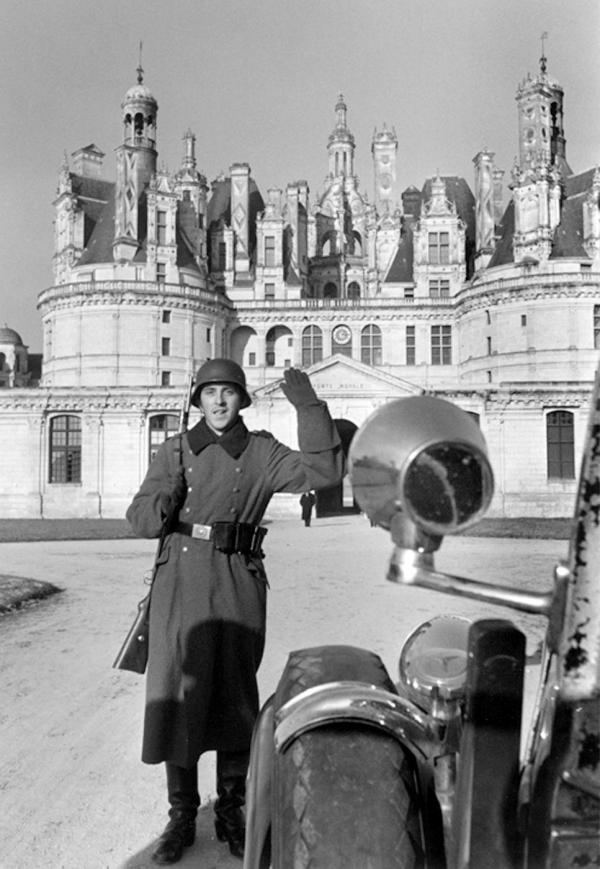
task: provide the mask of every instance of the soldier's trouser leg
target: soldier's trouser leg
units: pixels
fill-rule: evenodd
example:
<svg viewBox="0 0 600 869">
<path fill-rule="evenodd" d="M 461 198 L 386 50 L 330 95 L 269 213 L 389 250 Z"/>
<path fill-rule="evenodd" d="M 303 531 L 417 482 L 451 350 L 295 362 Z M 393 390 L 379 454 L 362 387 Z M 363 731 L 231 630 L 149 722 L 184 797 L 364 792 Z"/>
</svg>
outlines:
<svg viewBox="0 0 600 869">
<path fill-rule="evenodd" d="M 166 763 L 167 788 L 170 807 L 169 812 L 169 821 L 158 841 L 152 856 L 155 863 L 162 864 L 170 864 L 181 860 L 184 848 L 192 845 L 195 839 L 195 819 L 200 802 L 197 783 L 197 764 L 189 769 L 172 764 Z"/>
<path fill-rule="evenodd" d="M 245 833 L 245 820 L 243 810 L 245 802 L 245 791 L 250 752 L 245 751 L 217 751 L 217 799 L 215 803 L 215 811 L 216 815 L 215 828 L 217 836 L 220 841 L 227 841 L 232 855 L 243 858 Z"/>
</svg>

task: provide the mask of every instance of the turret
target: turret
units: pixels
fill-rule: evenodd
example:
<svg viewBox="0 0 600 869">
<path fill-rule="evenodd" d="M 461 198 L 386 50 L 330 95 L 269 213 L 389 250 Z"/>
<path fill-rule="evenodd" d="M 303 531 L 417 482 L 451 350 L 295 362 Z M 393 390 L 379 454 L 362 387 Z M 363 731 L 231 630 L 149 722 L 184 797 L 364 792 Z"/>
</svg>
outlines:
<svg viewBox="0 0 600 869">
<path fill-rule="evenodd" d="M 566 140 L 564 135 L 563 112 L 564 91 L 557 81 L 547 75 L 547 60 L 543 53 L 540 59 L 540 72 L 535 76 L 528 75 L 518 88 L 516 98 L 518 109 L 519 139 L 519 165 L 523 171 L 536 162 L 545 162 L 557 166 L 565 176 L 571 174 L 571 170 L 566 161 Z"/>
<path fill-rule="evenodd" d="M 335 109 L 336 113 L 336 125 L 329 137 L 328 143 L 329 163 L 329 174 L 330 178 L 343 177 L 352 177 L 354 173 L 354 157 L 355 143 L 354 136 L 347 127 L 346 118 L 347 107 L 345 103 L 343 95 L 339 95 Z"/>
<path fill-rule="evenodd" d="M 158 104 L 148 88 L 143 85 L 143 69 L 138 65 L 138 83 L 127 91 L 122 102 L 123 141 L 117 150 L 117 172 L 115 214 L 115 234 L 113 246 L 114 261 L 132 260 L 141 243 L 140 230 L 143 226 L 143 215 L 145 208 L 145 189 L 156 170 L 157 157 L 156 146 L 156 127 Z"/>
</svg>

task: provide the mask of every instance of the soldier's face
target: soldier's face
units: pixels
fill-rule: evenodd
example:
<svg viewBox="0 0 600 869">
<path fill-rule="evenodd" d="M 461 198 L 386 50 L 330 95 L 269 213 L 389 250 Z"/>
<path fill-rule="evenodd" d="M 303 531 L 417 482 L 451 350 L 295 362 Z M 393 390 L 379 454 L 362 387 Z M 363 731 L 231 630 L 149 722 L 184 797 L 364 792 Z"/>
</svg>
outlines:
<svg viewBox="0 0 600 869">
<path fill-rule="evenodd" d="M 203 387 L 200 393 L 200 407 L 203 412 L 207 425 L 217 434 L 221 434 L 239 415 L 241 403 L 241 395 L 233 385 L 225 384 L 209 384 Z"/>
</svg>

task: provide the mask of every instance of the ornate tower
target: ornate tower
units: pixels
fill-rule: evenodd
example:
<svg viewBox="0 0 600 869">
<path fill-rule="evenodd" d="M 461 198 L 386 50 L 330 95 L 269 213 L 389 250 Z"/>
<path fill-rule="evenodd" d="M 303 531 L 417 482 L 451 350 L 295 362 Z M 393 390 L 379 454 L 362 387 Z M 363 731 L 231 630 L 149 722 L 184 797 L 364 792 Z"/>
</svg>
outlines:
<svg viewBox="0 0 600 869">
<path fill-rule="evenodd" d="M 383 128 L 380 132 L 374 131 L 371 150 L 373 158 L 373 162 L 375 189 L 375 204 L 378 214 L 390 213 L 393 208 L 394 185 L 396 180 L 396 158 L 398 146 L 398 140 L 394 127 L 390 132 L 384 122 Z"/>
<path fill-rule="evenodd" d="M 558 83 L 547 75 L 547 62 L 543 52 L 540 61 L 540 73 L 532 78 L 530 74 L 519 87 L 517 93 L 519 125 L 519 159 L 512 171 L 512 184 L 515 213 L 515 230 L 513 238 L 513 250 L 516 263 L 528 258 L 544 260 L 550 256 L 553 234 L 560 221 L 565 178 L 572 173 L 565 156 L 565 141 L 563 123 L 563 91 Z"/>
<path fill-rule="evenodd" d="M 145 188 L 156 169 L 157 158 L 156 145 L 156 125 L 158 104 L 148 88 L 143 85 L 143 70 L 140 64 L 137 70 L 138 83 L 127 91 L 121 105 L 123 122 L 123 142 L 116 150 L 117 174 L 115 208 L 115 235 L 113 245 L 113 254 L 115 261 L 130 261 L 139 248 L 141 224 L 145 210 Z"/>
<path fill-rule="evenodd" d="M 563 102 L 564 92 L 561 86 L 547 74 L 547 59 L 542 52 L 540 60 L 540 73 L 534 77 L 528 75 L 518 88 L 516 98 L 518 109 L 519 141 L 519 165 L 523 171 L 536 162 L 543 162 L 557 166 L 566 176 L 572 173 L 566 161 L 566 145 L 563 122 Z"/>
<path fill-rule="evenodd" d="M 328 143 L 329 165 L 329 176 L 333 178 L 354 176 L 354 160 L 355 140 L 353 135 L 347 127 L 346 117 L 347 107 L 344 101 L 344 97 L 340 94 L 335 109 L 337 117 L 335 127 L 329 137 Z"/>
</svg>

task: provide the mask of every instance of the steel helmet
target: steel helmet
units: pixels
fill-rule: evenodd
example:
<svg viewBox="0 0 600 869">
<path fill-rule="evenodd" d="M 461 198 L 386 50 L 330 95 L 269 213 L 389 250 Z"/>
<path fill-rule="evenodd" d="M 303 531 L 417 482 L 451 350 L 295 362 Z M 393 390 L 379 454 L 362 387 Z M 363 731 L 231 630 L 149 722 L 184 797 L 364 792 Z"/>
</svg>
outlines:
<svg viewBox="0 0 600 869">
<path fill-rule="evenodd" d="M 225 383 L 235 385 L 239 390 L 242 398 L 241 408 L 247 407 L 252 403 L 246 388 L 246 379 L 242 368 L 234 361 L 223 358 L 218 358 L 206 361 L 198 370 L 194 382 L 194 389 L 191 400 L 192 404 L 199 406 L 200 393 L 203 386 L 213 383 Z"/>
</svg>

